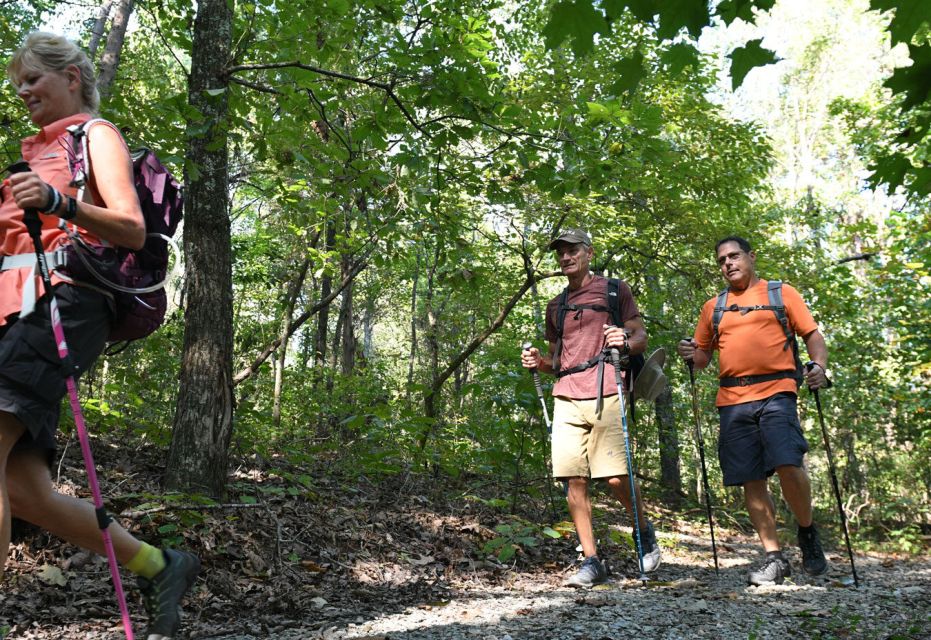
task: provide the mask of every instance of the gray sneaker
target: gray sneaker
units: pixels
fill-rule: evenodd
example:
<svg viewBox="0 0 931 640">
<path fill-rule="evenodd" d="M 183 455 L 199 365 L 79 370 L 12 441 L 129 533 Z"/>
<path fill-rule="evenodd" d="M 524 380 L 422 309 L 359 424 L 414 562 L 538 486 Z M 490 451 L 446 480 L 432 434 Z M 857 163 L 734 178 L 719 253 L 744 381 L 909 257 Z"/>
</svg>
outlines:
<svg viewBox="0 0 931 640">
<path fill-rule="evenodd" d="M 568 579 L 565 583 L 568 586 L 587 588 L 605 582 L 607 578 L 607 571 L 604 565 L 597 556 L 590 556 L 584 560 L 578 572 Z"/>
<path fill-rule="evenodd" d="M 658 568 L 661 562 L 661 549 L 657 542 L 653 524 L 649 523 L 646 529 L 640 529 L 640 537 L 643 554 L 643 569 L 644 573 L 653 572 Z"/>
<path fill-rule="evenodd" d="M 152 579 L 138 578 L 138 584 L 144 598 L 144 604 L 150 618 L 149 626 L 146 631 L 146 637 L 152 636 L 172 638 L 180 628 L 179 606 L 182 598 L 194 583 L 200 570 L 200 562 L 196 555 L 171 549 L 162 550 L 168 565 Z"/>
<path fill-rule="evenodd" d="M 789 562 L 781 555 L 767 555 L 763 562 L 758 569 L 751 571 L 748 576 L 748 583 L 755 586 L 775 584 L 779 584 L 783 583 L 784 579 L 791 576 L 791 570 Z"/>
</svg>

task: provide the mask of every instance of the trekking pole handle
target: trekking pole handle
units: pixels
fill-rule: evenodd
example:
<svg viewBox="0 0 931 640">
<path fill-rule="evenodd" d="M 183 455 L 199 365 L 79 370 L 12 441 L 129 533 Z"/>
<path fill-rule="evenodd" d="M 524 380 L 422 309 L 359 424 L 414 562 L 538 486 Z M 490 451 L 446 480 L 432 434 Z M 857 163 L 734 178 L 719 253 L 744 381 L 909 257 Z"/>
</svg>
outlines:
<svg viewBox="0 0 931 640">
<path fill-rule="evenodd" d="M 809 361 L 804 365 L 806 372 L 811 371 L 814 366 L 821 367 L 825 374 L 825 379 L 826 383 L 823 388 L 828 389 L 832 387 L 833 383 L 827 376 L 826 372 L 823 367 L 819 364 L 813 361 Z M 809 390 L 817 393 L 818 389 L 812 389 L 809 385 Z"/>
<path fill-rule="evenodd" d="M 543 398 L 544 396 L 538 368 L 534 367 L 529 369 L 530 373 L 531 373 L 538 397 Z M 528 341 L 522 344 L 522 349 L 526 351 L 530 350 L 533 346 L 531 342 Z"/>
<path fill-rule="evenodd" d="M 693 358 L 685 359 L 689 372 L 691 382 L 694 383 L 694 362 Z M 691 344 L 693 341 L 692 337 L 688 336 L 684 336 L 681 340 L 687 342 Z"/>
<path fill-rule="evenodd" d="M 610 359 L 614 369 L 616 382 L 619 388 L 620 388 L 623 383 L 621 373 L 620 350 L 616 347 L 610 347 L 609 350 Z"/>
</svg>

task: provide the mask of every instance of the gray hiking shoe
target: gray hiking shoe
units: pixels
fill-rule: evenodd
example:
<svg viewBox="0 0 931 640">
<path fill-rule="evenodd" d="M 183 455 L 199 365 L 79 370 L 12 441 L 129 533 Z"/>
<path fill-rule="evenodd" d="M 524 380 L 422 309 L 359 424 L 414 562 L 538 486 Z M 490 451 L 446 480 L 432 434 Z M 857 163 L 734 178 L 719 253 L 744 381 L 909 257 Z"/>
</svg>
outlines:
<svg viewBox="0 0 931 640">
<path fill-rule="evenodd" d="M 590 556 L 584 560 L 578 572 L 568 579 L 565 583 L 567 586 L 580 587 L 590 587 L 605 582 L 607 578 L 607 571 L 604 565 L 597 556 Z"/>
<path fill-rule="evenodd" d="M 194 583 L 200 570 L 200 562 L 196 555 L 171 549 L 162 550 L 168 565 L 152 579 L 138 578 L 138 584 L 144 598 L 144 605 L 150 617 L 150 622 L 146 632 L 146 638 L 151 636 L 173 638 L 180 628 L 180 619 L 179 606 L 182 598 Z"/>
<path fill-rule="evenodd" d="M 805 532 L 799 527 L 797 541 L 802 553 L 803 563 L 803 569 L 810 575 L 816 576 L 826 573 L 828 569 L 828 564 L 823 551 L 819 534 L 816 528 L 812 525 L 809 531 Z"/>
<path fill-rule="evenodd" d="M 775 584 L 782 584 L 785 578 L 791 576 L 791 570 L 789 562 L 781 554 L 777 555 L 772 555 L 768 554 L 758 569 L 751 571 L 748 576 L 748 583 L 755 586 Z"/>
<path fill-rule="evenodd" d="M 653 524 L 649 523 L 646 529 L 640 529 L 640 537 L 643 554 L 643 572 L 647 573 L 655 571 L 659 566 L 661 562 L 661 549 L 657 542 Z"/>
</svg>

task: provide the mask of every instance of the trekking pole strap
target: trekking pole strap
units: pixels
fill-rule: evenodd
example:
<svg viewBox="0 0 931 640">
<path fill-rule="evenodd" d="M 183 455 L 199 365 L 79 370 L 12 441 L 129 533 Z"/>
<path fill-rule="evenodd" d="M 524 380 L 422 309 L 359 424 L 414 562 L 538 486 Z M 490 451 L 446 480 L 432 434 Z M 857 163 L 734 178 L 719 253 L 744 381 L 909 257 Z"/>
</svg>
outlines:
<svg viewBox="0 0 931 640">
<path fill-rule="evenodd" d="M 101 531 L 106 530 L 111 522 L 112 524 L 112 519 L 107 512 L 105 508 L 101 506 L 101 507 L 95 509 L 95 513 L 97 521 L 98 527 Z"/>
</svg>

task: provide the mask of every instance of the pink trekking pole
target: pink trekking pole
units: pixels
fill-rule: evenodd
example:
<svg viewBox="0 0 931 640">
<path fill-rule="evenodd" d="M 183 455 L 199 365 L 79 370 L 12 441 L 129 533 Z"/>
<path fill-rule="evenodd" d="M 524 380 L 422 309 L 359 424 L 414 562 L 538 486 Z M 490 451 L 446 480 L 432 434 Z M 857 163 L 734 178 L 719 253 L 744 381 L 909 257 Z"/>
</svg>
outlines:
<svg viewBox="0 0 931 640">
<path fill-rule="evenodd" d="M 112 540 L 108 531 L 108 526 L 112 521 L 103 504 L 82 410 L 73 373 L 75 366 L 71 360 L 62 326 L 56 299 L 53 293 L 48 265 L 41 239 L 41 222 L 35 209 L 25 209 L 23 220 L 35 247 L 37 262 L 45 291 L 49 294 L 50 320 L 60 360 L 66 373 L 66 385 L 79 439 L 97 518 L 108 560 L 110 571 L 122 618 L 124 630 L 127 640 L 133 640 L 133 631 Z M 26 162 L 19 162 L 8 169 L 12 173 L 31 170 Z"/>
</svg>

